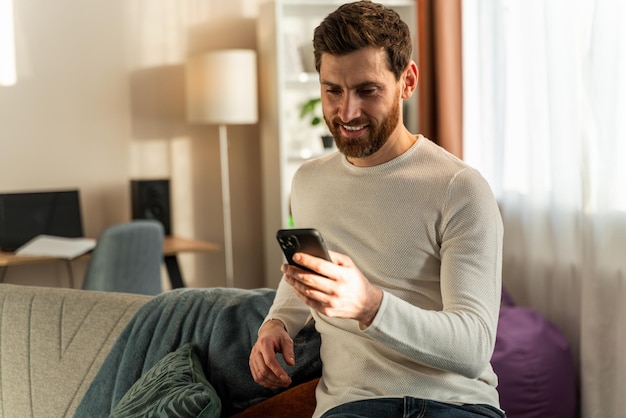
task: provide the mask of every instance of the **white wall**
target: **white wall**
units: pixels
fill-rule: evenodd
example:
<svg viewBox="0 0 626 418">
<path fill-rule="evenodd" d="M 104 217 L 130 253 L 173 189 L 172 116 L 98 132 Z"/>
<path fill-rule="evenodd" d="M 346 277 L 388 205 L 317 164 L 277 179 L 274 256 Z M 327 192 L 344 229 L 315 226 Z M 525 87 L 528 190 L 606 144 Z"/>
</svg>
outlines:
<svg viewBox="0 0 626 418">
<path fill-rule="evenodd" d="M 109 0 L 105 2 L 87 2 L 79 0 L 57 0 L 53 2 L 14 0 L 18 82 L 13 86 L 0 88 L 0 192 L 78 187 L 81 192 L 85 231 L 88 236 L 96 236 L 108 225 L 130 218 L 129 180 L 139 178 L 170 178 L 172 183 L 173 230 L 176 235 L 199 238 L 223 245 L 217 126 L 190 126 L 185 122 L 183 65 L 188 55 L 218 48 L 256 48 L 256 17 L 258 0 L 224 2 L 216 0 Z M 261 243 L 261 196 L 258 126 L 229 126 L 231 187 L 236 286 L 258 287 L 263 285 L 263 261 Z M 191 286 L 225 286 L 223 251 L 209 254 L 187 254 L 180 257 L 186 281 Z M 68 286 L 65 267 L 49 266 L 11 267 L 4 278 L 6 282 Z M 75 267 L 80 277 L 83 266 Z"/>
</svg>

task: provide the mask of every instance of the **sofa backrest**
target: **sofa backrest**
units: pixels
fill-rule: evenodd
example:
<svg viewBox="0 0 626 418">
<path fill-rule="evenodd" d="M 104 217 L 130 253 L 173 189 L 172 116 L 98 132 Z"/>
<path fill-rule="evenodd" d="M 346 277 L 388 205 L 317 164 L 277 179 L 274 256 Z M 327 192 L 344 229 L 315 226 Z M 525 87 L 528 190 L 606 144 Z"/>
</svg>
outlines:
<svg viewBox="0 0 626 418">
<path fill-rule="evenodd" d="M 149 300 L 150 296 L 54 288 L 0 284 L 0 418 L 22 416 L 71 417 L 84 394 L 117 338 L 139 307 Z"/>
</svg>

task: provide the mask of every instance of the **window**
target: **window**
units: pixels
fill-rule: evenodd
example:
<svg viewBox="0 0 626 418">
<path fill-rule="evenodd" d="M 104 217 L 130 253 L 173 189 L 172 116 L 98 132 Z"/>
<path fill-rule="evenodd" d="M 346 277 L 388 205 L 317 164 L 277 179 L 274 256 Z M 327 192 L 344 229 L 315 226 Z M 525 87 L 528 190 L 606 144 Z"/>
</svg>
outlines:
<svg viewBox="0 0 626 418">
<path fill-rule="evenodd" d="M 0 0 L 0 85 L 8 86 L 16 83 L 16 72 L 15 51 L 13 5 L 13 0 Z"/>
</svg>

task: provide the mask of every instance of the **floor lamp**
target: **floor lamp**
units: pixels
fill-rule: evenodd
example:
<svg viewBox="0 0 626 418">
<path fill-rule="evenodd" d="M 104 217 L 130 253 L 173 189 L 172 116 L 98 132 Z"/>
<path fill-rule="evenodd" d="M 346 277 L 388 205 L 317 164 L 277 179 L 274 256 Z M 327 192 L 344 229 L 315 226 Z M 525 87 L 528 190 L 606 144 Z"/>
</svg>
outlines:
<svg viewBox="0 0 626 418">
<path fill-rule="evenodd" d="M 221 180 L 224 227 L 224 243 L 226 274 L 226 283 L 229 288 L 234 286 L 233 246 L 232 237 L 228 148 L 226 124 L 254 124 L 258 121 L 257 98 L 256 54 L 254 50 L 234 49 L 232 50 L 216 50 L 192 57 L 187 62 L 186 71 L 187 116 L 190 123 L 216 124 L 219 128 Z"/>
</svg>

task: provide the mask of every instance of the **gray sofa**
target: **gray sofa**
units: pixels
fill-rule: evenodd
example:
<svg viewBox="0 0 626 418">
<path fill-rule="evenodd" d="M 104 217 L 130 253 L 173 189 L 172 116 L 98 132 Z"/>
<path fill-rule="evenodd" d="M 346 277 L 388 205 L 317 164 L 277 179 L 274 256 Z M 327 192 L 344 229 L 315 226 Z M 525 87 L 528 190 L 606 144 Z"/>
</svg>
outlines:
<svg viewBox="0 0 626 418">
<path fill-rule="evenodd" d="M 0 284 L 0 418 L 27 417 L 72 417 L 117 339 L 138 310 L 153 297 L 141 295 Z M 273 293 L 266 291 L 225 290 L 216 288 L 187 292 L 169 292 L 157 297 L 140 312 L 137 329 L 161 330 L 161 319 L 176 326 L 184 322 L 192 327 L 184 331 L 197 337 L 204 346 L 204 358 L 215 362 L 211 368 L 213 379 L 221 372 L 223 383 L 234 385 L 227 394 L 235 394 L 242 411 L 233 416 L 240 418 L 289 418 L 310 417 L 315 404 L 314 393 L 318 366 L 316 356 L 319 348 L 312 332 L 301 334 L 296 342 L 297 354 L 302 368 L 292 378 L 300 384 L 276 396 L 246 389 L 240 374 L 247 369 L 247 356 L 255 333 L 273 297 Z M 501 403 L 510 418 L 533 416 L 552 417 L 573 417 L 576 404 L 574 369 L 567 342 L 557 329 L 532 309 L 511 306 L 502 306 L 495 351 L 491 362 L 499 376 Z M 131 366 L 141 363 L 147 347 L 140 347 L 130 333 L 125 350 L 138 354 L 130 363 L 123 363 L 111 376 L 132 374 L 127 364 L 138 374 L 140 368 Z M 166 338 L 169 343 L 156 339 L 160 349 L 150 352 L 164 354 L 174 349 L 175 339 Z M 233 353 L 230 358 L 209 355 L 210 347 L 220 353 Z M 222 329 L 209 343 L 208 333 L 216 327 Z M 210 299 L 219 308 L 209 315 Z M 160 315 L 160 309 L 175 309 L 164 316 Z M 224 330 L 230 330 L 240 335 L 233 338 Z M 234 381 L 227 382 L 230 370 Z M 246 295 L 256 295 L 242 303 Z M 240 365 L 231 370 L 230 363 Z M 111 362 L 113 369 L 121 365 Z"/>
<path fill-rule="evenodd" d="M 118 336 L 140 306 L 149 300 L 149 296 L 55 288 L 50 288 L 0 284 L 0 418 L 27 417 L 71 417 Z"/>
<path fill-rule="evenodd" d="M 233 328 L 235 334 L 253 336 L 274 296 L 270 290 L 204 289 L 164 293 L 156 297 L 141 295 L 71 289 L 24 286 L 0 283 L 0 418 L 29 417 L 40 418 L 73 417 L 84 398 L 92 399 L 115 387 L 129 376 L 139 374 L 146 357 L 162 354 L 174 349 L 176 342 L 171 336 L 152 340 L 159 347 L 141 345 L 142 338 L 137 339 L 134 331 L 156 330 L 170 332 L 169 328 L 185 322 L 184 341 L 196 338 L 206 342 L 204 357 L 208 358 L 209 345 L 219 352 L 226 352 L 225 346 L 234 342 L 221 328 Z M 247 370 L 247 361 L 242 361 L 233 371 L 233 385 L 243 387 L 238 392 L 231 387 L 230 393 L 241 403 L 254 406 L 236 414 L 226 413 L 241 418 L 309 418 L 315 406 L 314 392 L 316 380 L 312 376 L 320 366 L 317 354 L 308 360 L 304 351 L 308 345 L 318 351 L 318 339 L 312 338 L 314 327 L 299 337 L 297 354 L 301 361 L 303 371 L 292 376 L 297 385 L 278 396 L 271 396 L 272 392 L 259 386 L 255 391 L 248 390 L 250 382 L 243 384 L 239 379 L 243 369 Z M 115 343 L 126 342 L 117 348 L 123 352 L 134 351 L 122 364 L 107 358 Z M 247 356 L 251 339 L 244 338 L 244 343 L 226 350 L 236 356 Z M 253 317 L 248 323 L 240 322 L 245 326 L 230 327 L 230 322 Z M 222 330 L 209 343 L 207 332 L 217 328 Z M 121 334 L 129 323 L 134 323 L 131 334 Z M 96 391 L 87 392 L 94 381 L 99 381 Z M 102 388 L 103 377 L 101 367 L 104 363 L 106 389 Z M 213 377 L 219 374 L 219 366 L 213 363 Z M 108 416 L 107 412 L 96 406 L 99 416 Z M 176 310 L 161 316 L 163 308 Z M 216 363 L 230 363 L 219 356 Z M 81 416 L 92 416 L 83 409 Z M 238 304 L 249 296 L 248 303 Z M 129 365 L 136 370 L 126 369 Z"/>
</svg>

